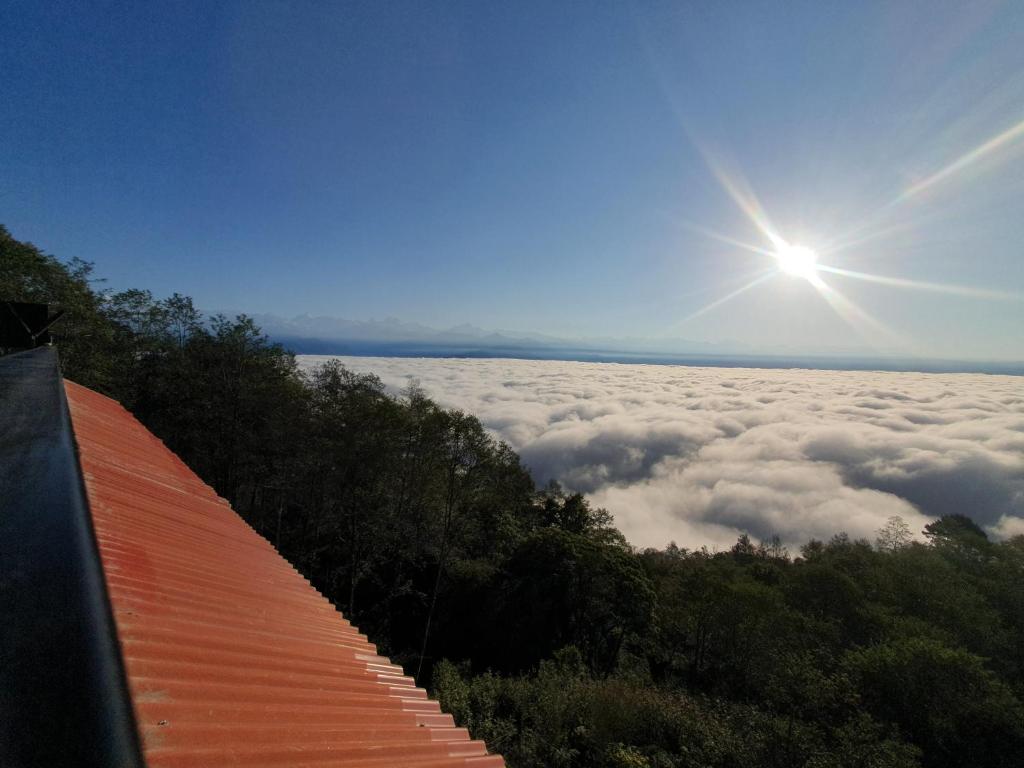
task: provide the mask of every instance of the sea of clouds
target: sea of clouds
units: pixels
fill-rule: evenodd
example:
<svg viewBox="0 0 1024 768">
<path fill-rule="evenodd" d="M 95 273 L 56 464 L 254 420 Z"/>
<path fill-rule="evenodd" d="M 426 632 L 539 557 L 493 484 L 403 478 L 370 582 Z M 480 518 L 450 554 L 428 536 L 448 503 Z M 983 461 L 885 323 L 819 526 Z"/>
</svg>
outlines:
<svg viewBox="0 0 1024 768">
<path fill-rule="evenodd" d="M 946 513 L 966 513 L 996 537 L 1024 534 L 1024 377 L 984 375 L 716 368 L 540 361 L 341 357 L 350 370 L 376 373 L 393 393 L 402 391 L 415 379 L 437 403 L 475 413 L 489 430 L 516 449 L 538 482 L 555 479 L 613 513 L 617 525 L 635 546 L 728 547 L 743 531 L 760 540 L 776 535 L 791 546 L 840 532 L 871 539 L 891 515 L 901 515 L 916 533 L 932 518 Z M 300 355 L 300 366 L 311 367 L 330 358 Z"/>
</svg>

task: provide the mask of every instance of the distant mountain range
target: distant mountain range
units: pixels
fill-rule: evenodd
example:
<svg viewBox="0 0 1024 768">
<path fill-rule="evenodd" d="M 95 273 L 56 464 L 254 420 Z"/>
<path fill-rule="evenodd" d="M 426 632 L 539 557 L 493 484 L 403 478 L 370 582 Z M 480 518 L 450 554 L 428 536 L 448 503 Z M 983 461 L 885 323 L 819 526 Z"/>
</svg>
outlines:
<svg viewBox="0 0 1024 768">
<path fill-rule="evenodd" d="M 796 350 L 783 347 L 763 349 L 728 340 L 713 343 L 671 338 L 601 338 L 572 339 L 534 333 L 502 330 L 490 331 L 466 323 L 442 330 L 393 318 L 354 321 L 335 317 L 302 315 L 287 319 L 270 313 L 251 316 L 269 337 L 299 354 L 434 357 L 548 359 L 577 361 L 699 365 L 726 367 L 798 368 L 946 372 L 976 372 L 1024 375 L 1024 363 L 924 359 L 863 348 L 826 347 Z"/>
<path fill-rule="evenodd" d="M 469 324 L 463 324 L 444 330 L 440 330 L 394 318 L 386 318 L 382 320 L 353 321 L 335 317 L 302 315 L 291 318 L 284 318 L 270 314 L 252 316 L 254 320 L 272 337 L 347 342 L 418 342 L 436 344 L 488 343 L 521 345 L 558 344 L 563 340 L 538 334 L 485 330 Z"/>
<path fill-rule="evenodd" d="M 344 354 L 340 350 L 368 346 L 395 346 L 491 350 L 573 350 L 597 353 L 716 354 L 750 354 L 753 349 L 738 342 L 726 341 L 711 343 L 680 339 L 604 338 L 573 339 L 522 331 L 488 330 L 469 324 L 462 324 L 446 329 L 438 329 L 393 318 L 354 321 L 335 317 L 302 315 L 286 318 L 271 314 L 252 315 L 255 322 L 272 338 L 279 341 L 288 341 L 296 352 L 306 351 L 311 346 L 324 350 L 324 354 Z"/>
</svg>

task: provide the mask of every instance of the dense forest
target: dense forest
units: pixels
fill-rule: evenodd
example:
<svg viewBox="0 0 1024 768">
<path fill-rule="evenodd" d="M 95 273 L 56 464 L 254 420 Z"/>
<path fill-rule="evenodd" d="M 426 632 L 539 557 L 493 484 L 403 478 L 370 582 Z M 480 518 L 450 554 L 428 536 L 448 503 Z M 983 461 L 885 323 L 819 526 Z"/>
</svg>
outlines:
<svg viewBox="0 0 1024 768">
<path fill-rule="evenodd" d="M 415 387 L 394 396 L 373 376 L 354 374 L 335 362 L 303 375 L 290 352 L 270 342 L 247 317 L 202 316 L 187 297 L 154 298 L 147 290 L 106 291 L 84 261 L 62 262 L 0 229 L 0 299 L 49 302 L 67 311 L 55 330 L 65 376 L 121 400 L 377 643 L 438 696 L 446 710 L 504 756 L 511 767 L 854 766 L 886 768 L 1021 765 L 1024 738 L 1024 536 L 995 543 L 965 514 L 944 517 L 926 527 L 924 544 L 896 517 L 870 542 L 836 535 L 789 552 L 777 541 L 754 542 L 743 536 L 728 551 L 634 550 L 614 527 L 611 515 L 553 484 L 538 488 L 512 449 L 492 438 L 474 416 L 440 407 Z"/>
</svg>

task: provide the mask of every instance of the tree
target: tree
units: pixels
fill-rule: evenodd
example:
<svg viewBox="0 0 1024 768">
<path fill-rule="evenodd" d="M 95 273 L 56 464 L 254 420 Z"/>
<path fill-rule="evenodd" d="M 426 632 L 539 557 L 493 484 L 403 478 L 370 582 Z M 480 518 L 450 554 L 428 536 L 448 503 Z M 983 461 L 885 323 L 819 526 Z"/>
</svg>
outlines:
<svg viewBox="0 0 1024 768">
<path fill-rule="evenodd" d="M 191 298 L 174 292 L 174 294 L 162 302 L 162 308 L 171 337 L 176 342 L 179 349 L 184 349 L 188 341 L 201 330 L 201 313 L 195 308 Z"/>
<path fill-rule="evenodd" d="M 736 562 L 743 564 L 749 563 L 758 557 L 758 547 L 753 543 L 748 534 L 742 533 L 731 549 L 731 553 Z"/>
<path fill-rule="evenodd" d="M 578 648 L 591 672 L 604 677 L 615 669 L 624 641 L 645 629 L 649 622 L 654 599 L 651 583 L 631 551 L 552 527 L 541 529 L 528 536 L 512 554 L 492 590 L 492 604 L 481 618 L 480 632 L 487 632 L 482 664 L 509 671 L 529 669 L 559 648 L 572 645 Z M 507 631 L 509 627 L 516 627 L 514 634 Z"/>
<path fill-rule="evenodd" d="M 843 667 L 859 686 L 865 705 L 877 718 L 894 723 L 922 750 L 926 768 L 956 768 L 969 765 L 980 768 L 1008 765 L 1009 756 L 1024 752 L 1024 709 L 1013 693 L 990 672 L 979 657 L 931 639 L 915 638 L 888 642 L 848 653 Z"/>
<path fill-rule="evenodd" d="M 75 259 L 65 264 L 28 243 L 21 242 L 12 237 L 6 228 L 0 225 L 0 300 L 45 303 L 64 311 L 64 315 L 51 329 L 59 348 L 63 375 L 81 384 L 96 389 L 106 394 L 118 395 L 116 377 L 118 367 L 115 354 L 115 327 L 103 313 L 101 296 L 91 288 L 93 264 Z"/>
<path fill-rule="evenodd" d="M 439 443 L 443 476 L 442 495 L 440 501 L 440 526 L 435 579 L 431 590 L 416 675 L 420 677 L 429 640 L 431 627 L 441 583 L 452 547 L 455 530 L 470 507 L 478 490 L 477 480 L 482 466 L 488 459 L 492 442 L 477 419 L 458 412 L 449 411 L 436 414 L 441 422 Z"/>
<path fill-rule="evenodd" d="M 881 552 L 895 552 L 909 544 L 912 540 L 912 535 L 909 527 L 903 518 L 897 515 L 889 516 L 885 525 L 877 530 L 876 547 Z"/>
<path fill-rule="evenodd" d="M 956 548 L 981 549 L 988 543 L 988 538 L 985 532 L 967 516 L 959 514 L 953 514 L 944 516 L 925 526 L 924 533 L 936 546 L 946 546 Z"/>
</svg>

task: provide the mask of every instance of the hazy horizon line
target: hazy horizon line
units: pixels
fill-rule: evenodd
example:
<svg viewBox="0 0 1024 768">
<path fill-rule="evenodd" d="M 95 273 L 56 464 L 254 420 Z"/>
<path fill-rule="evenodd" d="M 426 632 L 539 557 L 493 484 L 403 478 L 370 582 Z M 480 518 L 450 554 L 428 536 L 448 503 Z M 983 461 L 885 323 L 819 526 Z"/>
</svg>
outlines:
<svg viewBox="0 0 1024 768">
<path fill-rule="evenodd" d="M 953 373 L 1024 376 L 1024 363 L 1011 360 L 967 360 L 870 355 L 791 354 L 764 352 L 737 352 L 681 353 L 616 350 L 576 349 L 569 347 L 546 347 L 444 344 L 436 343 L 320 339 L 269 335 L 272 340 L 281 344 L 297 355 L 450 359 L 499 359 L 723 368 L 784 369 L 926 373 Z"/>
</svg>

